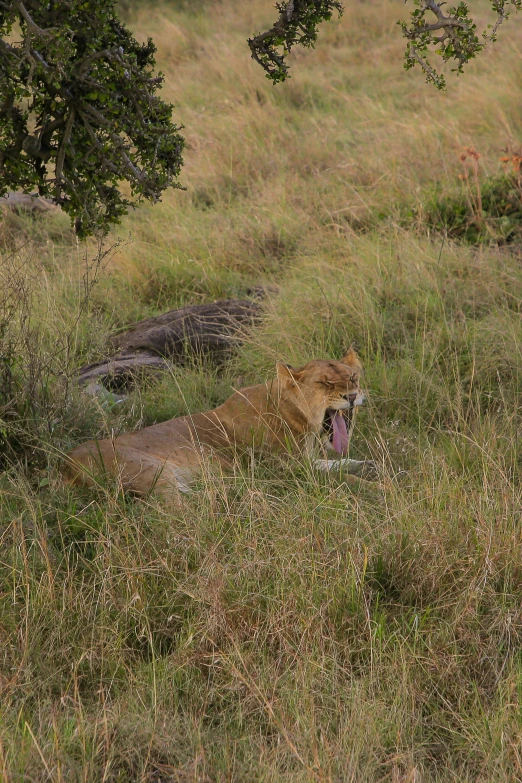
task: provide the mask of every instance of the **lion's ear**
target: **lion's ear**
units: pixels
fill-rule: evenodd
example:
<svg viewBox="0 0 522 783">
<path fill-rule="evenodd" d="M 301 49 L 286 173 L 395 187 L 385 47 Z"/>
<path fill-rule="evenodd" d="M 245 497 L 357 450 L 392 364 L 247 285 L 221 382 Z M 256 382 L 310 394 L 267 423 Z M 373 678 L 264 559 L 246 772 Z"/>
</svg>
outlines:
<svg viewBox="0 0 522 783">
<path fill-rule="evenodd" d="M 361 369 L 361 364 L 358 357 L 356 352 L 351 348 L 347 353 L 340 361 L 345 364 L 353 368 Z"/>
<path fill-rule="evenodd" d="M 278 380 L 288 385 L 295 385 L 295 384 L 299 377 L 300 373 L 289 365 L 278 363 L 276 365 L 277 376 Z"/>
</svg>

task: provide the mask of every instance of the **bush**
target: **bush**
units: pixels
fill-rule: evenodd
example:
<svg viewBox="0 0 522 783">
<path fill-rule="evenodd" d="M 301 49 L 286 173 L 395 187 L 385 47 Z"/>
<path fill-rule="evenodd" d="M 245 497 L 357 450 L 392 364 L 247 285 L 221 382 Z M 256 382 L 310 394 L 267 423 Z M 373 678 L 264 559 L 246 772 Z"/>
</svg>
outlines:
<svg viewBox="0 0 522 783">
<path fill-rule="evenodd" d="M 471 179 L 467 173 L 461 176 L 462 185 L 459 192 L 443 193 L 440 188 L 432 192 L 423 208 L 416 211 L 416 217 L 421 219 L 430 229 L 443 232 L 449 236 L 473 244 L 494 242 L 500 244 L 513 242 L 522 235 L 522 188 L 519 175 L 515 172 L 503 172 L 480 180 L 477 166 Z"/>
<path fill-rule="evenodd" d="M 39 251 L 38 245 L 30 244 L 0 258 L 0 469 L 15 466 L 17 470 L 37 469 L 48 465 L 50 456 L 68 445 L 74 432 L 81 437 L 100 424 L 95 421 L 95 409 L 85 405 L 74 384 L 74 366 L 82 349 L 79 327 L 92 290 L 107 254 L 102 248 L 87 266 L 83 280 L 84 289 L 83 296 L 70 311 L 63 300 L 58 306 L 52 280 L 48 291 L 43 288 L 50 271 L 44 267 L 50 261 L 39 262 L 35 260 L 35 250 Z"/>
</svg>

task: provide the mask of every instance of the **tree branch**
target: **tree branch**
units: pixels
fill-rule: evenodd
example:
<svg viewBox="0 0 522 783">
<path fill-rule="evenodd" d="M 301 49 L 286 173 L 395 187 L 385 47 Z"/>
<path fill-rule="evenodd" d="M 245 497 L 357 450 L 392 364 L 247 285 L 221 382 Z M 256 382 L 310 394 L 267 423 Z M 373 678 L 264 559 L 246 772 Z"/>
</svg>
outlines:
<svg viewBox="0 0 522 783">
<path fill-rule="evenodd" d="M 429 79 L 435 82 L 440 78 L 436 71 L 431 67 L 426 59 L 421 56 L 416 47 L 413 43 L 410 43 L 409 50 L 411 54 L 419 64 L 427 75 Z"/>
<path fill-rule="evenodd" d="M 113 55 L 118 53 L 121 47 L 114 47 L 111 49 L 105 49 L 87 56 L 82 60 L 80 61 L 75 70 L 78 77 L 81 77 L 95 61 L 104 57 L 110 60 Z"/>
<path fill-rule="evenodd" d="M 505 19 L 507 19 L 509 15 L 506 11 L 504 5 L 499 9 L 497 19 L 489 35 L 484 33 L 485 40 L 493 42 L 496 40 L 496 34 L 498 29 Z"/>
<path fill-rule="evenodd" d="M 332 13 L 336 9 L 340 16 L 343 12 L 342 3 L 338 0 L 288 0 L 284 3 L 278 3 L 279 16 L 275 23 L 267 31 L 257 34 L 248 40 L 252 58 L 261 65 L 268 75 L 275 83 L 286 79 L 288 75 L 288 68 L 285 62 L 285 57 L 294 45 L 313 46 L 317 36 L 317 27 L 320 22 L 331 18 Z M 283 52 L 277 52 L 282 46 Z"/>
<path fill-rule="evenodd" d="M 67 121 L 62 142 L 57 156 L 55 170 L 55 186 L 56 196 L 59 197 L 59 192 L 65 158 L 65 150 L 70 138 L 76 114 L 76 113 L 73 107 L 70 111 Z"/>
<path fill-rule="evenodd" d="M 16 4 L 23 18 L 27 25 L 28 29 L 32 30 L 35 33 L 43 37 L 49 37 L 51 34 L 47 31 L 39 27 L 34 21 L 28 12 L 21 0 L 18 0 Z"/>
<path fill-rule="evenodd" d="M 435 32 L 441 29 L 447 29 L 460 28 L 466 30 L 468 29 L 468 25 L 452 18 L 448 18 L 431 24 L 427 24 L 417 28 L 412 31 L 411 36 L 415 37 L 426 32 Z"/>
<path fill-rule="evenodd" d="M 145 188 L 152 194 L 150 182 L 146 175 L 136 167 L 125 151 L 125 143 L 123 139 L 109 131 L 108 136 L 115 145 L 116 151 L 121 158 L 128 172 L 133 179 Z M 98 138 L 96 134 L 84 112 L 79 113 L 96 147 L 101 152 L 105 164 L 116 173 L 120 170 L 107 158 L 103 145 Z M 102 123 L 108 125 L 108 121 L 96 110 L 92 106 L 86 105 L 85 109 L 89 110 L 101 125 Z"/>
</svg>

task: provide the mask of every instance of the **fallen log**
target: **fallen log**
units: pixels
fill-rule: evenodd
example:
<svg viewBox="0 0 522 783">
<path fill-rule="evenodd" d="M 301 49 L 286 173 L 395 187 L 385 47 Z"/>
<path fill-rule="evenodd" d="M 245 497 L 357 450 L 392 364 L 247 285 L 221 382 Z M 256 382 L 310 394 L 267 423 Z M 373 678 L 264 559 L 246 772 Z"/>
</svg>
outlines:
<svg viewBox="0 0 522 783">
<path fill-rule="evenodd" d="M 159 370 L 165 369 L 167 365 L 164 358 L 149 352 L 141 351 L 134 353 L 125 353 L 111 357 L 103 361 L 86 365 L 81 368 L 76 379 L 80 385 L 86 385 L 106 379 L 106 387 L 112 389 L 122 389 L 128 384 L 132 377 L 137 375 L 140 371 Z"/>
<path fill-rule="evenodd" d="M 149 350 L 162 356 L 181 360 L 187 353 L 216 352 L 225 351 L 240 341 L 246 327 L 251 326 L 260 313 L 260 307 L 258 303 L 248 300 L 221 300 L 208 304 L 192 305 L 141 321 L 111 339 L 111 346 L 121 351 Z"/>
<path fill-rule="evenodd" d="M 77 382 L 82 385 L 103 379 L 108 388 L 122 389 L 130 383 L 138 372 L 164 370 L 167 366 L 165 359 L 182 363 L 192 356 L 210 354 L 218 361 L 223 361 L 240 342 L 261 314 L 261 308 L 258 302 L 247 300 L 220 300 L 209 304 L 192 305 L 143 320 L 111 338 L 110 347 L 116 352 L 102 361 L 86 365 L 79 370 Z"/>
</svg>

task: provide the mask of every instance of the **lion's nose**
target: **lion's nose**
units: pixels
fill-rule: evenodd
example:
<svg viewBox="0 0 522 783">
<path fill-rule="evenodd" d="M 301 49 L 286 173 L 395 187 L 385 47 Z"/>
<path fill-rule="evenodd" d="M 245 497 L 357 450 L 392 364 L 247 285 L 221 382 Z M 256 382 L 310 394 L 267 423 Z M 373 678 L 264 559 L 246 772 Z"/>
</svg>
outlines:
<svg viewBox="0 0 522 783">
<path fill-rule="evenodd" d="M 348 400 L 353 403 L 354 402 L 355 402 L 357 397 L 357 393 L 352 393 L 348 395 Z"/>
</svg>

